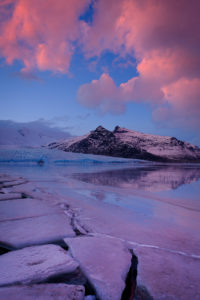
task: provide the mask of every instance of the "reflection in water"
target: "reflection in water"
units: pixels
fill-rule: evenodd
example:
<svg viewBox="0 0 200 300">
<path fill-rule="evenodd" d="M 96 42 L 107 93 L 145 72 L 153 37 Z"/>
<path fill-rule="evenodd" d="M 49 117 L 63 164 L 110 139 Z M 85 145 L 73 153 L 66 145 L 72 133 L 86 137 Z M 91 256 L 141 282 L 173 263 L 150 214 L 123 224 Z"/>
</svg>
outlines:
<svg viewBox="0 0 200 300">
<path fill-rule="evenodd" d="M 90 183 L 98 185 L 105 185 L 118 187 L 135 189 L 149 191 L 153 192 L 157 192 L 175 189 L 182 185 L 191 183 L 197 181 L 200 177 L 200 166 L 182 165 L 164 165 L 160 166 L 154 166 L 148 167 L 132 168 L 117 170 L 113 170 L 101 172 L 86 173 L 82 173 L 74 174 L 73 178 L 80 180 L 84 182 Z"/>
</svg>

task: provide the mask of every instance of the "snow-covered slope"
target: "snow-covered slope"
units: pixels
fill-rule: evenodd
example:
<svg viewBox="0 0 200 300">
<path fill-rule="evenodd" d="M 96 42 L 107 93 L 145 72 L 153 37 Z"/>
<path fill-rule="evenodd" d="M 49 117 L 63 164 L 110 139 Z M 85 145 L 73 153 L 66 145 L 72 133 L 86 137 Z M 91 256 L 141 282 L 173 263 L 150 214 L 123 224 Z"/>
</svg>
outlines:
<svg viewBox="0 0 200 300">
<path fill-rule="evenodd" d="M 37 121 L 26 123 L 20 123 L 11 121 L 1 120 L 0 123 L 0 147 L 8 146 L 10 147 L 14 146 L 25 147 L 23 146 L 30 147 L 36 147 L 49 144 L 51 142 L 62 139 L 66 139 L 70 137 L 69 133 L 63 131 L 57 128 L 50 127 L 42 121 Z"/>
<path fill-rule="evenodd" d="M 50 149 L 56 148 L 68 152 L 87 153 L 105 155 L 120 157 L 143 159 L 157 161 L 196 162 L 200 160 L 200 149 L 196 146 L 179 140 L 174 137 L 163 136 L 146 134 L 124 128 L 117 126 L 115 127 L 114 131 L 110 131 L 100 126 L 88 134 L 74 139 L 60 142 L 55 142 L 48 145 Z"/>
</svg>

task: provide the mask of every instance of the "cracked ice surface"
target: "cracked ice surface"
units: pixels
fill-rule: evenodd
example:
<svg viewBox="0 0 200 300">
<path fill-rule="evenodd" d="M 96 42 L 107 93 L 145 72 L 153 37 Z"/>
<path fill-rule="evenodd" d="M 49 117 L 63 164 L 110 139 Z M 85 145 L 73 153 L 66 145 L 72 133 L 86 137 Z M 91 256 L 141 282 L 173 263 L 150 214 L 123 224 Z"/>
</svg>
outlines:
<svg viewBox="0 0 200 300">
<path fill-rule="evenodd" d="M 69 236 L 71 237 L 75 235 L 70 225 L 70 220 L 66 218 L 65 214 L 51 214 L 49 215 L 26 218 L 16 220 L 12 220 L 0 222 L 0 239 L 2 243 L 8 245 L 13 248 L 20 248 L 32 245 L 34 245 L 55 242 L 60 240 L 65 237 Z"/>
<path fill-rule="evenodd" d="M 186 300 L 191 299 L 196 300 L 200 299 L 200 289 L 199 285 L 200 277 L 200 240 L 199 236 L 200 216 L 200 185 L 199 181 L 200 175 L 200 169 L 198 165 L 194 166 L 190 165 L 185 166 L 175 165 L 171 166 L 147 165 L 136 164 L 131 172 L 131 168 L 124 170 L 124 165 L 105 165 L 70 163 L 66 163 L 58 165 L 31 166 L 5 165 L 1 166 L 2 173 L 14 176 L 16 182 L 21 184 L 1 188 L 8 195 L 12 193 L 26 193 L 30 202 L 32 198 L 44 201 L 51 206 L 61 209 L 69 219 L 73 216 L 73 222 L 84 234 L 94 238 L 108 238 L 121 243 L 128 249 L 132 248 L 138 257 L 139 261 L 138 270 L 138 283 L 146 286 L 155 299 L 161 299 Z M 9 237 L 10 226 L 2 227 L 1 233 L 4 239 Z M 97 268 L 99 263 L 95 251 L 88 253 L 94 261 Z M 28 229 L 25 225 L 20 227 L 21 232 L 28 237 Z M 63 231 L 63 223 L 57 222 L 57 231 Z M 107 252 L 115 253 L 115 247 L 111 244 Z M 74 240 L 78 239 L 73 230 Z M 18 182 L 19 177 L 24 177 L 24 184 L 21 178 Z M 69 226 L 73 231 L 72 226 L 69 220 Z M 117 275 L 113 271 L 113 278 Z M 16 237 L 16 243 L 20 240 Z"/>
<path fill-rule="evenodd" d="M 90 282 L 95 289 L 98 297 L 105 300 L 120 300 L 123 291 L 125 287 L 125 280 L 131 264 L 131 256 L 130 252 L 126 249 L 124 244 L 120 240 L 112 239 L 105 237 L 78 237 L 80 238 L 70 239 L 68 238 L 64 239 L 65 243 L 70 247 L 70 251 L 73 257 L 78 261 L 83 272 Z"/>
<path fill-rule="evenodd" d="M 1 267 L 0 272 L 0 286 L 12 285 L 20 283 L 23 284 L 29 284 L 44 281 L 53 276 L 72 273 L 77 269 L 78 265 L 72 258 L 69 254 L 60 247 L 56 245 L 44 245 L 40 246 L 35 246 L 29 247 L 11 252 L 0 256 L 0 263 Z"/>
<path fill-rule="evenodd" d="M 58 207 L 53 207 L 50 205 L 47 206 L 45 202 L 38 199 L 28 199 L 30 198 L 20 199 L 19 198 L 14 200 L 10 200 L 0 201 L 0 220 L 3 221 L 7 221 L 21 219 L 31 218 L 40 216 L 49 215 L 62 212 L 60 208 Z"/>
<path fill-rule="evenodd" d="M 84 288 L 85 287 L 76 285 L 56 284 L 42 284 L 38 285 L 24 286 L 20 286 L 6 287 L 0 288 L 0 299 L 15 300 L 36 300 L 34 299 L 41 300 L 76 300 L 84 300 Z"/>
</svg>

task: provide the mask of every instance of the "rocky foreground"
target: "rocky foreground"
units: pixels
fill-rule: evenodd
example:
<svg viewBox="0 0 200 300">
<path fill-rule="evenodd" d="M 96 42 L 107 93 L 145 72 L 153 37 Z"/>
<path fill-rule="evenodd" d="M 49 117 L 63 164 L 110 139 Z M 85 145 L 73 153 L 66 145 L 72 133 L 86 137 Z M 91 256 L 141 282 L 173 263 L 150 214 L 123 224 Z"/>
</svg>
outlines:
<svg viewBox="0 0 200 300">
<path fill-rule="evenodd" d="M 73 210 L 65 203 L 51 203 L 41 198 L 39 199 L 27 194 L 24 187 L 28 185 L 27 181 L 22 178 L 16 178 L 1 174 L 0 181 L 0 248 L 1 252 L 0 259 L 0 299 L 15 300 L 21 299 L 26 300 L 38 299 L 45 300 L 87 300 L 101 299 L 103 300 L 132 299 L 136 293 L 137 258 L 124 245 L 122 241 L 108 237 L 94 236 L 80 225 Z M 24 192 L 16 192 L 17 186 L 23 186 Z M 142 291 L 143 295 L 148 295 L 146 291 Z M 140 292 L 138 288 L 137 294 L 139 298 Z"/>
<path fill-rule="evenodd" d="M 147 134 L 142 133 L 117 126 L 113 131 L 110 131 L 101 126 L 100 126 L 84 136 L 52 143 L 47 146 L 51 149 L 59 149 L 67 152 L 71 152 L 102 155 L 118 157 L 139 159 L 162 162 L 200 162 L 200 148 L 189 143 L 179 140 L 174 137 L 163 136 Z"/>
</svg>

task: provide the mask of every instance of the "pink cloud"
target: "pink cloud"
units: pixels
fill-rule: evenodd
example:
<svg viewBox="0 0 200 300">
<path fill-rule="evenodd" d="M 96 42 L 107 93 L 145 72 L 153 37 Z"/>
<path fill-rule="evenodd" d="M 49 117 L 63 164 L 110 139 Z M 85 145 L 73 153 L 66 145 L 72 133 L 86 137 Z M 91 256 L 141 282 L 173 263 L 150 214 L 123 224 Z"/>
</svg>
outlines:
<svg viewBox="0 0 200 300">
<path fill-rule="evenodd" d="M 11 64 L 15 60 L 23 61 L 24 65 L 24 70 L 28 71 L 34 68 L 38 68 L 40 70 L 50 70 L 57 72 L 65 73 L 68 71 L 71 57 L 73 50 L 73 42 L 80 36 L 80 25 L 79 16 L 86 8 L 90 0 L 61 0 L 57 1 L 53 0 L 47 0 L 43 1 L 39 0 L 4 0 L 0 5 L 0 15 L 3 15 L 2 22 L 0 22 L 0 54 L 5 57 L 8 64 Z M 13 4 L 12 12 L 10 6 L 8 10 L 8 4 Z"/>
<path fill-rule="evenodd" d="M 153 116 L 154 120 L 158 122 L 163 122 L 164 121 L 169 124 L 169 122 L 172 126 L 179 125 L 183 125 L 187 124 L 187 127 L 192 129 L 197 128 L 198 130 L 200 123 L 199 117 L 200 115 L 200 78 L 191 79 L 191 80 L 185 78 L 181 78 L 181 79 L 167 86 L 163 87 L 164 98 L 165 98 L 168 105 L 164 107 L 160 106 L 154 111 Z"/>
<path fill-rule="evenodd" d="M 94 1 L 94 15 L 91 24 L 79 20 L 79 17 L 87 8 L 91 0 L 0 0 L 0 53 L 6 60 L 8 64 L 12 64 L 14 60 L 21 60 L 24 64 L 23 72 L 27 73 L 36 68 L 40 70 L 50 70 L 54 72 L 67 73 L 69 69 L 71 58 L 74 52 L 74 41 L 81 43 L 83 51 L 86 57 L 100 56 L 102 52 L 108 49 L 124 58 L 128 55 L 136 58 L 138 76 L 116 86 L 113 80 L 105 71 L 100 78 L 80 87 L 78 93 L 79 102 L 91 108 L 97 108 L 104 112 L 120 113 L 124 111 L 126 104 L 131 101 L 149 101 L 155 109 L 153 116 L 155 120 L 165 120 L 171 116 L 183 123 L 187 116 L 193 119 L 194 126 L 198 127 L 200 123 L 198 116 L 200 111 L 199 106 L 200 92 L 199 88 L 200 74 L 200 20 L 199 16 L 200 6 L 200 0 L 169 0 L 165 1 L 151 0 L 102 0 Z"/>
<path fill-rule="evenodd" d="M 199 29 L 199 16 L 198 12 L 200 8 L 200 2 L 196 0 L 189 2 L 186 0 L 177 0 L 176 3 L 172 0 L 165 1 L 149 0 L 101 0 L 95 2 L 94 9 L 95 9 L 94 18 L 92 25 L 85 24 L 84 31 L 84 41 L 87 39 L 87 43 L 84 42 L 85 50 L 91 55 L 97 55 L 106 49 L 111 49 L 114 51 L 122 53 L 122 51 L 134 54 L 139 60 L 154 51 L 172 50 L 177 47 L 181 50 L 184 46 L 184 50 L 195 53 L 194 44 L 200 46 Z"/>
<path fill-rule="evenodd" d="M 126 100 L 122 95 L 124 90 L 119 87 L 118 89 L 111 77 L 107 74 L 103 73 L 99 79 L 100 80 L 93 80 L 91 83 L 83 85 L 79 88 L 78 93 L 78 101 L 88 107 L 93 108 L 99 108 L 100 111 L 104 113 L 108 112 L 115 113 L 121 113 L 124 111 L 125 107 Z"/>
<path fill-rule="evenodd" d="M 193 122 L 197 128 L 200 124 L 199 116 L 200 108 L 200 92 L 199 88 L 200 74 L 200 20 L 199 16 L 200 4 L 198 0 L 187 1 L 187 0 L 168 1 L 146 0 L 102 0 L 95 2 L 95 11 L 93 25 L 83 24 L 83 46 L 87 56 L 101 55 L 104 50 L 108 49 L 124 57 L 128 54 L 134 56 L 137 61 L 137 70 L 139 75 L 122 84 L 118 87 L 115 86 L 113 80 L 109 79 L 110 84 L 109 93 L 105 95 L 105 91 L 98 88 L 102 78 L 90 84 L 84 85 L 84 92 L 93 103 L 93 107 L 95 106 L 101 109 L 101 104 L 108 102 L 111 108 L 115 107 L 115 103 L 122 103 L 122 107 L 129 101 L 149 101 L 156 110 L 153 115 L 155 119 L 163 120 L 172 115 L 178 120 L 184 120 L 186 115 L 197 120 Z M 86 105 L 89 105 L 87 99 L 81 98 L 82 87 L 78 91 L 80 101 Z M 92 88 L 92 97 L 89 96 Z M 94 96 L 97 94 L 98 102 Z"/>
<path fill-rule="evenodd" d="M 77 98 L 80 103 L 90 108 L 95 108 L 99 109 L 103 113 L 110 112 L 119 114 L 124 112 L 126 104 L 131 101 L 146 101 L 147 98 L 152 100 L 164 97 L 163 96 L 163 92 L 159 90 L 154 86 L 154 82 L 145 82 L 145 80 L 142 81 L 140 77 L 135 77 L 124 83 L 122 83 L 118 86 L 116 86 L 112 78 L 104 72 L 98 80 L 92 80 L 92 82 L 81 86 L 80 87 L 77 94 Z M 142 88 L 145 84 L 145 89 Z"/>
<path fill-rule="evenodd" d="M 199 97 L 200 93 L 200 78 L 196 78 L 192 79 L 181 78 L 181 79 L 167 86 L 163 87 L 163 90 L 165 97 L 166 100 L 177 109 L 183 109 L 187 114 L 191 114 L 189 113 L 200 115 L 200 106 L 198 106 L 200 99 Z"/>
</svg>

